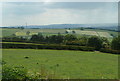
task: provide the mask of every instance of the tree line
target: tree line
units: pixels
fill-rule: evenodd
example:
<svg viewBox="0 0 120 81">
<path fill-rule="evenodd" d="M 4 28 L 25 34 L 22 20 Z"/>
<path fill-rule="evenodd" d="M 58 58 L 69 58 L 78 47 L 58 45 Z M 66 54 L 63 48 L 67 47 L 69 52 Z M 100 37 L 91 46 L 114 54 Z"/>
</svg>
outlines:
<svg viewBox="0 0 120 81">
<path fill-rule="evenodd" d="M 38 33 L 37 35 L 32 35 L 30 39 L 22 38 L 24 37 L 15 37 L 17 36 L 13 37 L 4 37 L 3 39 L 3 43 L 4 41 L 11 42 L 30 42 L 35 43 L 50 44 L 55 44 L 68 45 L 79 46 L 94 47 L 95 49 L 96 50 L 108 52 L 111 52 L 112 49 L 112 51 L 114 50 L 118 50 L 119 52 L 120 48 L 120 36 L 113 38 L 112 42 L 109 42 L 107 38 L 103 37 L 93 36 L 88 37 L 84 36 L 82 36 L 79 38 L 72 34 L 62 35 L 59 33 L 57 35 L 43 36 L 42 33 Z"/>
</svg>

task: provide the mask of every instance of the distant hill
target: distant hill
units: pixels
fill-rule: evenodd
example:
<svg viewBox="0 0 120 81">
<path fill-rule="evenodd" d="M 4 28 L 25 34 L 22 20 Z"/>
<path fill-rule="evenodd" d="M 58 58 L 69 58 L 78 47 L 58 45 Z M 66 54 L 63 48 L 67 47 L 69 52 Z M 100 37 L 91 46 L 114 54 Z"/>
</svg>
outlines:
<svg viewBox="0 0 120 81">
<path fill-rule="evenodd" d="M 50 29 L 55 28 L 59 29 L 68 28 L 78 28 L 82 27 L 87 28 L 96 28 L 105 29 L 114 30 L 118 30 L 118 25 L 116 24 L 52 24 L 48 25 L 29 25 L 26 27 L 25 25 L 24 28 L 52 28 Z M 8 26 L 11 27 L 16 27 L 14 28 L 19 27 L 21 26 L 19 26 Z"/>
</svg>

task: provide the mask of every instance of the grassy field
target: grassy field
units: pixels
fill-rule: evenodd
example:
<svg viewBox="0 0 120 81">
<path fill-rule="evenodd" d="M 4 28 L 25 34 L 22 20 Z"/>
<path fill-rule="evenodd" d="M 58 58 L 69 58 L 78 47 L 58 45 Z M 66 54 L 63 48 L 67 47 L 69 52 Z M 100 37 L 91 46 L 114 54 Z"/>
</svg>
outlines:
<svg viewBox="0 0 120 81">
<path fill-rule="evenodd" d="M 106 30 L 94 29 L 85 29 L 85 31 L 90 31 L 103 32 L 108 32 L 109 34 L 113 34 L 114 36 L 118 36 L 118 32 L 117 32 Z"/>
<path fill-rule="evenodd" d="M 6 63 L 7 65 L 14 66 L 23 66 L 29 70 L 29 72 L 40 72 L 41 66 L 44 66 L 45 69 L 52 73 L 55 72 L 58 77 L 59 75 L 59 78 L 63 78 L 80 79 L 117 79 L 118 77 L 118 57 L 119 56 L 110 54 L 98 52 L 89 52 L 77 51 L 53 50 L 46 50 L 28 49 L 3 49 L 2 51 L 3 53 L 2 58 Z M 25 58 L 25 57 L 29 57 L 30 58 Z"/>
<path fill-rule="evenodd" d="M 19 29 L 10 28 L 12 29 L 5 28 L 3 28 L 1 29 L 0 27 L 0 31 L 2 31 L 2 35 L 3 37 L 7 36 L 11 36 L 17 32 L 21 30 Z"/>
<path fill-rule="evenodd" d="M 2 30 L 2 35 L 3 37 L 8 36 L 12 36 L 14 34 L 17 36 L 27 36 L 29 35 L 26 35 L 26 32 L 29 31 L 30 32 L 29 37 L 30 36 L 34 34 L 38 34 L 40 31 L 44 36 L 48 35 L 46 36 L 53 35 L 57 35 L 59 33 L 63 34 L 64 36 L 65 34 L 66 29 L 22 29 L 24 30 L 20 29 L 14 29 L 16 28 L 7 29 L 9 28 L 5 28 L 1 29 L 0 30 Z M 112 38 L 111 35 L 112 33 L 115 37 L 116 36 L 119 34 L 116 32 L 106 30 L 92 29 L 85 29 L 81 31 L 82 30 L 76 29 L 78 30 L 74 29 L 70 29 L 73 30 L 77 33 L 74 34 L 78 37 L 82 36 L 83 35 L 94 35 L 104 37 L 106 37 L 110 39 Z"/>
<path fill-rule="evenodd" d="M 55 35 L 59 33 L 65 33 L 65 29 L 26 29 L 19 31 L 15 33 L 17 37 L 18 36 L 26 36 L 26 32 L 29 31 L 30 33 L 30 35 L 37 34 L 40 32 L 41 33 L 44 35 Z"/>
</svg>

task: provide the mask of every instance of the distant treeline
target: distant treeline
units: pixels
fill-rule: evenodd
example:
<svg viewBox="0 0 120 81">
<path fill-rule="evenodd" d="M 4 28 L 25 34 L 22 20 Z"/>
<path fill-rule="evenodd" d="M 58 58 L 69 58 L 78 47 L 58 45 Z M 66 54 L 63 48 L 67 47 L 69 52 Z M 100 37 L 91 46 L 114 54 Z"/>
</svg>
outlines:
<svg viewBox="0 0 120 81">
<path fill-rule="evenodd" d="M 38 35 L 31 35 L 33 36 L 29 39 L 28 39 L 21 37 L 20 38 L 15 36 L 16 37 L 5 37 L 1 40 L 4 42 L 22 42 L 31 43 L 44 44 L 42 45 L 35 45 L 19 44 L 7 43 L 3 43 L 3 48 L 31 48 L 36 49 L 34 48 L 39 49 L 58 49 L 62 50 L 64 49 L 71 50 L 69 49 L 76 50 L 91 51 L 96 50 L 109 53 L 118 53 L 116 54 L 120 53 L 120 36 L 117 37 L 112 40 L 112 42 L 109 42 L 107 38 L 103 37 L 92 36 L 90 37 L 82 37 L 78 38 L 74 35 L 73 34 L 61 35 L 62 34 L 47 36 L 43 36 L 42 33 L 38 33 Z"/>
</svg>

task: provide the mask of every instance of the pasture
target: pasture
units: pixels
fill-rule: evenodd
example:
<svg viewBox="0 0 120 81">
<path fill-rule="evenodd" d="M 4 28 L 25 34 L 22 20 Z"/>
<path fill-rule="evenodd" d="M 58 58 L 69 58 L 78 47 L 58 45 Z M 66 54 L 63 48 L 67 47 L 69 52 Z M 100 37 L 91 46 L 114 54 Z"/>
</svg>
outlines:
<svg viewBox="0 0 120 81">
<path fill-rule="evenodd" d="M 68 79 L 66 78 L 77 79 L 117 79 L 118 77 L 118 55 L 109 54 L 105 53 L 97 52 L 98 51 L 92 52 L 75 51 L 61 50 L 48 50 L 38 49 L 40 50 L 34 49 L 2 49 L 2 54 L 3 52 L 2 58 L 6 63 L 6 65 L 14 66 L 17 67 L 22 66 L 28 69 L 28 71 L 32 73 L 33 72 L 40 72 L 41 66 L 44 66 L 44 69 L 49 72 L 51 73 L 55 73 L 55 74 L 60 77 L 57 78 L 63 78 Z M 27 57 L 29 58 L 24 58 Z"/>
<path fill-rule="evenodd" d="M 31 33 L 28 35 L 34 35 L 35 34 L 42 33 L 44 35 L 54 35 L 60 33 L 62 34 L 65 33 L 65 29 L 23 29 L 25 30 L 21 30 L 15 33 L 17 37 L 18 36 L 27 36 L 26 33 L 28 31 Z"/>
<path fill-rule="evenodd" d="M 23 29 L 11 28 L 12 29 L 8 28 L 5 28 L 1 29 L 0 30 L 2 30 L 2 35 L 3 37 L 10 36 L 15 36 L 13 35 L 27 37 L 28 36 L 29 37 L 35 34 L 41 33 L 45 36 L 53 35 L 57 35 L 59 33 L 63 34 L 61 35 L 66 35 L 65 31 L 67 30 L 65 29 L 25 29 L 21 30 Z M 70 29 L 72 30 L 76 31 L 75 32 L 74 36 L 75 34 L 77 37 L 84 36 L 93 36 L 93 35 L 102 37 L 106 37 L 110 39 L 112 39 L 111 33 L 112 34 L 115 36 L 117 36 L 118 33 L 113 31 L 104 30 L 90 29 L 78 30 L 80 29 Z M 25 34 L 29 31 L 30 32 L 29 35 Z"/>
<path fill-rule="evenodd" d="M 11 36 L 17 32 L 21 30 L 20 29 L 8 28 L 0 28 L 0 31 L 2 31 L 2 37 Z"/>
</svg>

